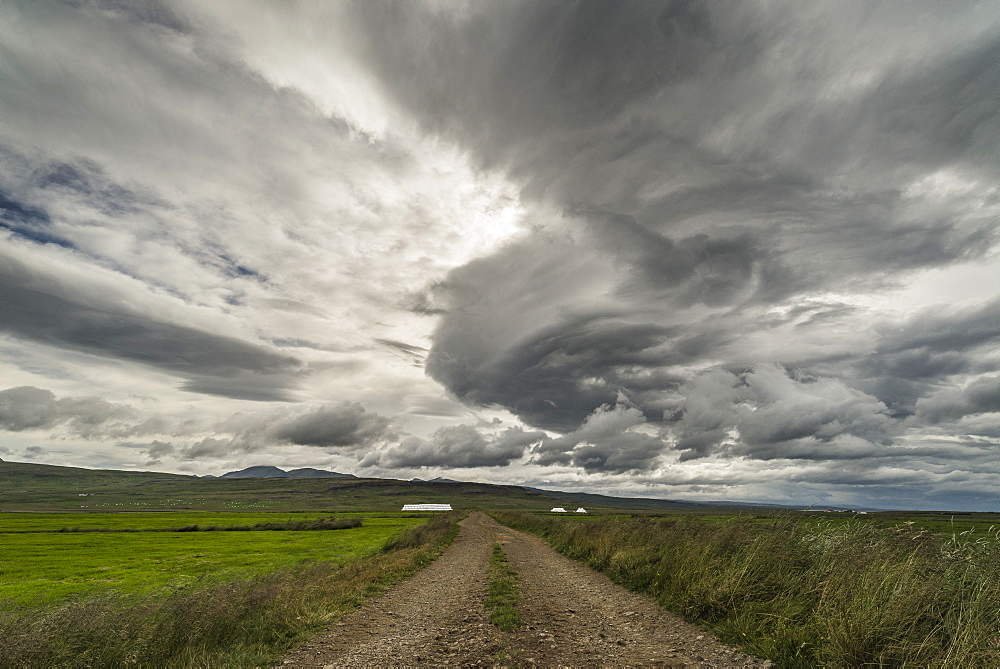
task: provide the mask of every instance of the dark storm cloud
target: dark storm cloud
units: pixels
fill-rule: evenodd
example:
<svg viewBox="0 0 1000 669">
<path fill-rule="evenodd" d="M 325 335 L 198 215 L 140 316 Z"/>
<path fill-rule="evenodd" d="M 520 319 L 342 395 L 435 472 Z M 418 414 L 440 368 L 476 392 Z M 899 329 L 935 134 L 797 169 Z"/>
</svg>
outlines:
<svg viewBox="0 0 1000 669">
<path fill-rule="evenodd" d="M 275 438 L 295 444 L 325 447 L 359 446 L 368 445 L 380 439 L 384 439 L 388 433 L 389 420 L 377 414 L 367 413 L 361 404 L 346 402 L 340 405 L 331 405 L 322 407 L 307 413 L 288 418 L 274 426 L 272 433 Z"/>
<path fill-rule="evenodd" d="M 43 457 L 48 454 L 47 450 L 39 446 L 30 446 L 25 449 L 23 455 L 25 458 L 32 459 Z"/>
<path fill-rule="evenodd" d="M 304 369 L 298 360 L 277 351 L 234 338 L 208 332 L 158 317 L 155 310 L 156 300 L 151 300 L 151 308 L 144 313 L 131 306 L 134 294 L 109 292 L 107 285 L 52 275 L 26 265 L 14 256 L 4 254 L 0 266 L 0 281 L 4 286 L 0 299 L 3 315 L 0 330 L 17 337 L 53 346 L 73 349 L 95 355 L 140 362 L 185 379 L 184 387 L 193 391 L 248 399 L 269 400 L 289 399 L 288 389 L 294 386 Z"/>
<path fill-rule="evenodd" d="M 147 458 L 147 464 L 156 464 L 160 462 L 164 456 L 172 455 L 177 451 L 173 444 L 154 440 L 145 450 Z"/>
<path fill-rule="evenodd" d="M 917 418 L 932 423 L 938 423 L 950 420 L 956 420 L 966 416 L 985 413 L 1000 413 L 1000 376 L 980 378 L 961 389 L 946 389 L 917 401 Z"/>
<path fill-rule="evenodd" d="M 534 233 L 461 268 L 420 297 L 423 309 L 443 312 L 427 362 L 427 372 L 467 403 L 504 405 L 531 425 L 571 433 L 622 390 L 654 424 L 666 412 L 686 459 L 714 453 L 764 458 L 862 458 L 887 448 L 920 397 L 981 363 L 981 347 L 996 335 L 995 305 L 914 324 L 903 333 L 880 332 L 872 355 L 834 348 L 844 327 L 857 327 L 867 316 L 843 302 L 824 310 L 795 303 L 826 292 L 874 291 L 905 281 L 906 273 L 984 257 L 998 243 L 995 221 L 981 205 L 993 173 L 998 133 L 994 91 L 1000 88 L 1000 40 L 936 6 L 860 7 L 847 11 L 830 4 L 799 15 L 776 6 L 633 2 L 629 3 L 526 3 L 474 6 L 464 13 L 435 12 L 418 5 L 367 4 L 355 7 L 366 27 L 370 61 L 391 90 L 430 130 L 468 147 L 483 166 L 503 169 L 523 185 L 523 196 L 564 214 L 560 222 L 539 220 Z M 809 349 L 787 346 L 798 377 L 759 362 L 738 340 L 749 335 L 766 336 L 805 313 L 812 313 L 772 341 L 768 360 L 782 359 L 780 337 L 809 339 Z M 605 456 L 618 451 L 626 461 L 617 470 L 653 465 L 663 441 L 634 432 L 630 443 L 591 456 L 594 469 L 611 468 Z M 573 440 L 544 452 L 538 461 L 587 466 Z M 962 38 L 935 44 L 924 31 L 936 20 Z M 787 321 L 769 321 L 757 311 L 777 303 L 789 306 Z M 921 40 L 919 48 L 900 26 L 912 20 Z M 811 366 L 823 373 L 806 381 Z"/>
<path fill-rule="evenodd" d="M 505 466 L 520 458 L 530 446 L 546 438 L 543 432 L 525 431 L 519 428 L 509 428 L 497 435 L 485 436 L 470 424 L 440 427 L 428 438 L 409 437 L 388 449 L 371 453 L 360 463 L 364 467 L 378 466 L 387 468 L 434 467 L 441 466 L 463 468 Z"/>
<path fill-rule="evenodd" d="M 178 451 L 184 459 L 216 458 L 241 453 L 254 452 L 278 445 L 293 445 L 314 447 L 330 453 L 351 452 L 396 441 L 398 437 L 387 418 L 376 413 L 367 411 L 359 402 L 345 402 L 306 407 L 295 406 L 235 414 L 212 425 L 209 430 L 214 435 L 192 442 Z"/>
<path fill-rule="evenodd" d="M 502 404 L 530 424 L 549 429 L 573 429 L 598 405 L 613 401 L 619 390 L 617 374 L 620 368 L 659 365 L 665 354 L 652 352 L 668 340 L 669 329 L 651 325 L 633 325 L 610 318 L 594 317 L 580 319 L 548 328 L 502 351 L 490 351 L 476 348 L 461 357 L 447 351 L 448 335 L 439 334 L 438 341 L 445 345 L 428 356 L 427 371 L 432 377 L 446 385 L 463 401 L 481 405 Z M 441 329 L 447 328 L 450 322 L 447 318 Z"/>
<path fill-rule="evenodd" d="M 613 406 L 609 404 L 602 405 L 586 418 L 579 428 L 559 438 L 545 440 L 533 451 L 536 455 L 533 461 L 542 465 L 564 464 L 576 466 L 588 471 L 621 473 L 651 469 L 667 445 L 660 436 L 632 429 L 645 424 L 647 419 L 638 408 L 631 406 L 625 398 L 619 397 L 619 402 Z"/>
<path fill-rule="evenodd" d="M 135 409 L 127 405 L 110 403 L 98 397 L 69 397 L 57 398 L 51 391 L 29 386 L 21 386 L 0 391 L 0 429 L 15 432 L 65 426 L 73 433 L 86 437 L 128 432 L 139 414 Z"/>
<path fill-rule="evenodd" d="M 792 373 L 778 366 L 763 365 L 744 373 L 734 373 L 719 369 L 701 375 L 679 391 L 678 418 L 673 426 L 678 436 L 676 447 L 684 461 L 722 452 L 762 459 L 781 457 L 800 459 L 818 459 L 859 458 L 874 455 L 879 446 L 889 445 L 901 429 L 882 402 L 835 379 L 823 379 Z"/>
<path fill-rule="evenodd" d="M 657 3 L 639 2 L 622 5 L 603 3 L 524 3 L 474 7 L 462 15 L 427 11 L 416 5 L 368 4 L 355 6 L 367 27 L 371 60 L 397 93 L 432 128 L 457 135 L 464 145 L 474 145 L 487 163 L 511 162 L 537 139 L 543 140 L 548 158 L 554 162 L 583 143 L 573 132 L 605 121 L 636 101 L 696 74 L 712 59 L 738 61 L 753 53 L 752 38 L 719 51 L 707 4 L 688 2 Z M 525 153 L 526 160 L 537 160 L 539 149 Z M 433 71 L 441 74 L 430 81 L 422 74 Z"/>
<path fill-rule="evenodd" d="M 938 390 L 941 382 L 955 375 L 996 371 L 1000 361 L 983 354 L 1000 347 L 1000 300 L 995 299 L 972 307 L 940 307 L 927 309 L 904 322 L 881 328 L 875 351 L 857 361 L 858 386 L 882 400 L 900 417 L 912 415 L 920 398 Z"/>
</svg>

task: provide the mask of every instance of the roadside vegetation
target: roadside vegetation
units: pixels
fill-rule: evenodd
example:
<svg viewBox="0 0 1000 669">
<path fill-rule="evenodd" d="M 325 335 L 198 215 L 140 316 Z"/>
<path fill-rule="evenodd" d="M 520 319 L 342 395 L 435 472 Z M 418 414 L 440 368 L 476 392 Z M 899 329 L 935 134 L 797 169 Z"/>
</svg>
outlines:
<svg viewBox="0 0 1000 669">
<path fill-rule="evenodd" d="M 508 631 L 517 627 L 522 623 L 517 607 L 519 599 L 518 592 L 518 580 L 517 573 L 512 569 L 500 543 L 493 543 L 488 570 L 489 582 L 485 603 L 485 607 L 489 615 L 490 622 L 502 631 Z"/>
<path fill-rule="evenodd" d="M 1000 532 L 942 538 L 910 524 L 889 528 L 866 522 L 807 522 L 791 517 L 754 518 L 644 517 L 615 516 L 574 518 L 501 511 L 493 517 L 511 527 L 540 535 L 559 551 L 604 573 L 627 588 L 653 596 L 661 605 L 715 632 L 721 639 L 787 667 L 919 666 L 924 667 L 1000 667 Z"/>
<path fill-rule="evenodd" d="M 260 571 L 249 569 L 210 575 L 179 585 L 173 584 L 143 593 L 118 589 L 78 596 L 45 605 L 25 606 L 7 602 L 0 611 L 0 667 L 121 667 L 268 666 L 297 642 L 318 631 L 390 585 L 432 561 L 458 533 L 455 513 L 416 521 L 358 549 L 352 555 L 331 559 L 300 561 Z M 318 537 L 332 543 L 336 537 L 370 528 L 337 532 L 294 532 L 139 534 L 107 534 L 112 537 L 131 540 L 147 536 L 213 539 L 240 538 L 248 550 L 255 550 L 258 540 L 277 536 L 294 544 L 296 538 Z M 40 535 L 5 535 L 3 539 L 96 537 L 100 534 L 56 534 Z"/>
</svg>

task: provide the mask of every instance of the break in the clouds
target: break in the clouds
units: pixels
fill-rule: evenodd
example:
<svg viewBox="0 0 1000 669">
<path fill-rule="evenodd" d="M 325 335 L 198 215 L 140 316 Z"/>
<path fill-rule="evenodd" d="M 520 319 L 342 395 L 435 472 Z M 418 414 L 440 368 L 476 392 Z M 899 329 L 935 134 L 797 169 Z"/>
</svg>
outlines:
<svg viewBox="0 0 1000 669">
<path fill-rule="evenodd" d="M 669 497 L 765 499 L 828 503 L 995 508 L 1000 488 L 1000 320 L 997 165 L 1000 14 L 993 3 L 777 3 L 637 2 L 299 3 L 94 1 L 5 3 L 0 24 L 0 281 L 0 418 L 6 455 L 65 464 L 159 467 L 201 473 L 250 464 L 320 466 L 382 476 L 446 476 Z"/>
</svg>

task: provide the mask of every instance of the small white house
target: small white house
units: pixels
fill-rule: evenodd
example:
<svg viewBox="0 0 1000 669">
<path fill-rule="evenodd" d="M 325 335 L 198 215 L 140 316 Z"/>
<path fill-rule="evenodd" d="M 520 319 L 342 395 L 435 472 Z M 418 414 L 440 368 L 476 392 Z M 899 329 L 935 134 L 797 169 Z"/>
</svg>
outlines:
<svg viewBox="0 0 1000 669">
<path fill-rule="evenodd" d="M 576 510 L 576 513 L 587 513 L 587 511 L 582 507 L 581 507 Z"/>
<path fill-rule="evenodd" d="M 567 512 L 565 508 L 561 507 L 555 507 L 551 509 L 551 512 L 556 513 L 565 513 Z"/>
<path fill-rule="evenodd" d="M 404 504 L 402 511 L 453 511 L 451 504 L 422 503 L 416 504 Z"/>
</svg>

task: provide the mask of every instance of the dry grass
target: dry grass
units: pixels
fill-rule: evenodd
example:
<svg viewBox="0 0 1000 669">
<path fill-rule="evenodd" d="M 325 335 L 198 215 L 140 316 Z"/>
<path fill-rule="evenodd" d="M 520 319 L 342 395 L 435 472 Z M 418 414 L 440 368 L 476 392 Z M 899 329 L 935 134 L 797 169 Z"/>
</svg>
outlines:
<svg viewBox="0 0 1000 669">
<path fill-rule="evenodd" d="M 888 529 L 854 522 L 819 527 L 786 517 L 753 522 L 691 518 L 664 519 L 612 517 L 578 520 L 517 513 L 499 513 L 497 519 L 513 527 L 541 535 L 559 551 L 605 573 L 632 590 L 651 594 L 664 606 L 713 630 L 724 640 L 789 667 L 919 666 L 924 667 L 1000 667 L 1000 536 L 969 541 L 958 538 L 946 542 L 926 532 L 907 527 Z"/>
</svg>

